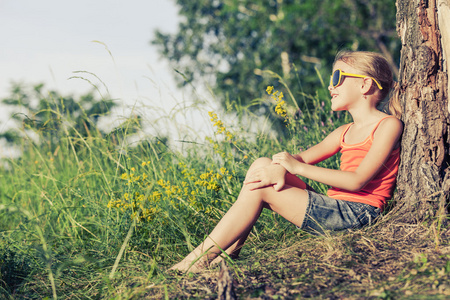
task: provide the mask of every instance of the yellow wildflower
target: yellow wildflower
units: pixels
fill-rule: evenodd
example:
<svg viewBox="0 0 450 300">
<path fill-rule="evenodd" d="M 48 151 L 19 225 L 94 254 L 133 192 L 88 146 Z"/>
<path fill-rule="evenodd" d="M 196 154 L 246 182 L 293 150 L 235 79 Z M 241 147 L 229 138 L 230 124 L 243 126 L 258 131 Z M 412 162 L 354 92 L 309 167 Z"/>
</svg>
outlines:
<svg viewBox="0 0 450 300">
<path fill-rule="evenodd" d="M 284 117 L 286 117 L 287 113 L 286 108 L 285 110 L 283 106 L 285 103 L 285 101 L 281 101 L 279 102 L 278 102 L 275 108 L 276 113 L 281 116 Z"/>
<path fill-rule="evenodd" d="M 211 122 L 213 122 L 213 127 L 217 127 L 216 135 L 217 134 L 225 133 L 226 136 L 228 141 L 230 141 L 233 137 L 233 135 L 228 131 L 227 131 L 225 126 L 224 125 L 223 121 L 219 120 L 217 114 L 211 111 L 208 113 L 210 117 Z"/>
<path fill-rule="evenodd" d="M 286 126 L 288 126 L 289 123 L 289 119 L 287 115 L 287 111 L 285 107 L 284 107 L 286 103 L 283 99 L 284 96 L 282 92 L 277 91 L 273 92 L 273 87 L 268 87 L 266 90 L 269 95 L 272 94 L 272 98 L 276 103 L 275 110 L 276 114 L 284 118 L 284 122 L 288 123 Z"/>
</svg>

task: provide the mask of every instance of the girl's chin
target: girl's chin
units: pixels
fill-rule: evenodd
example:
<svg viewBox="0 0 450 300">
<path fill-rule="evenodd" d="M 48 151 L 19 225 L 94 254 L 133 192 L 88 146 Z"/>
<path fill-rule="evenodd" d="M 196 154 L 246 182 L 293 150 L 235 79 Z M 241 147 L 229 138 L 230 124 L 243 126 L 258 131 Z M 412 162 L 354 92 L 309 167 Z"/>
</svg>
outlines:
<svg viewBox="0 0 450 300">
<path fill-rule="evenodd" d="M 332 106 L 331 109 L 331 110 L 335 112 L 339 111 L 343 111 L 346 109 L 338 107 L 337 108 Z"/>
</svg>

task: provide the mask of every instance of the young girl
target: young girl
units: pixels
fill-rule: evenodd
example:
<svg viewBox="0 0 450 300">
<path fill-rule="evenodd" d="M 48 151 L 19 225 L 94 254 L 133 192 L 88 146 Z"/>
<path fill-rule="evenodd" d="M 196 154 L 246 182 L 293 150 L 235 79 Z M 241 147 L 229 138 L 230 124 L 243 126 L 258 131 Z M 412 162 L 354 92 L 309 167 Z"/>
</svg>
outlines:
<svg viewBox="0 0 450 300">
<path fill-rule="evenodd" d="M 331 95 L 331 107 L 333 111 L 347 110 L 351 115 L 354 122 L 337 128 L 320 143 L 301 153 L 294 155 L 284 152 L 276 154 L 271 158 L 259 158 L 250 166 L 238 198 L 207 238 L 202 243 L 180 262 L 172 267 L 173 270 L 188 271 L 198 271 L 207 266 L 224 251 L 231 257 L 236 257 L 255 223 L 264 208 L 274 211 L 300 228 L 314 232 L 323 232 L 323 230 L 340 230 L 348 228 L 358 228 L 370 223 L 380 214 L 394 190 L 399 161 L 400 142 L 403 126 L 401 120 L 377 110 L 377 105 L 387 96 L 394 83 L 389 65 L 382 55 L 369 52 L 342 51 L 338 54 L 333 65 L 333 72 L 328 89 Z M 336 154 L 339 150 L 342 154 L 340 170 L 326 169 L 314 165 Z M 326 195 L 317 193 L 296 176 L 301 176 L 331 186 Z M 390 103 L 390 107 L 399 112 L 395 103 Z"/>
</svg>

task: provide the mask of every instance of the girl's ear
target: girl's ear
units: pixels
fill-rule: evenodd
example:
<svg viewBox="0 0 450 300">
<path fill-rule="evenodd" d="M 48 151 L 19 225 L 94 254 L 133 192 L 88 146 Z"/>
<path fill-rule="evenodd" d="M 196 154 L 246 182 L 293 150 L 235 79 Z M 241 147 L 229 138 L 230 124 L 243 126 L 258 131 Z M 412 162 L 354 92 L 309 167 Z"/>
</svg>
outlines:
<svg viewBox="0 0 450 300">
<path fill-rule="evenodd" d="M 374 84 L 373 80 L 371 78 L 367 77 L 363 78 L 363 83 L 361 87 L 361 92 L 365 95 L 369 93 L 372 88 Z"/>
</svg>

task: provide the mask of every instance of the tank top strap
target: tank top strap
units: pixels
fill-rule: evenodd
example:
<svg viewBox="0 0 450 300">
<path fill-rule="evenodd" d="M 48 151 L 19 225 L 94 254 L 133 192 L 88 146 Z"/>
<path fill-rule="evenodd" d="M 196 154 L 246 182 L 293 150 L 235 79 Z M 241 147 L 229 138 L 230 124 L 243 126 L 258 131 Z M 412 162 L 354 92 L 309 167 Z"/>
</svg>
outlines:
<svg viewBox="0 0 450 300">
<path fill-rule="evenodd" d="M 370 138 L 373 142 L 374 134 L 376 130 L 379 126 L 382 121 L 388 118 L 395 118 L 395 116 L 394 116 L 388 115 L 390 116 L 386 116 L 380 119 L 374 127 L 370 135 Z"/>
<path fill-rule="evenodd" d="M 347 132 L 349 129 L 354 123 L 354 122 L 348 124 L 347 125 L 341 134 L 340 139 L 340 141 L 341 147 L 344 142 L 344 137 Z"/>
</svg>

